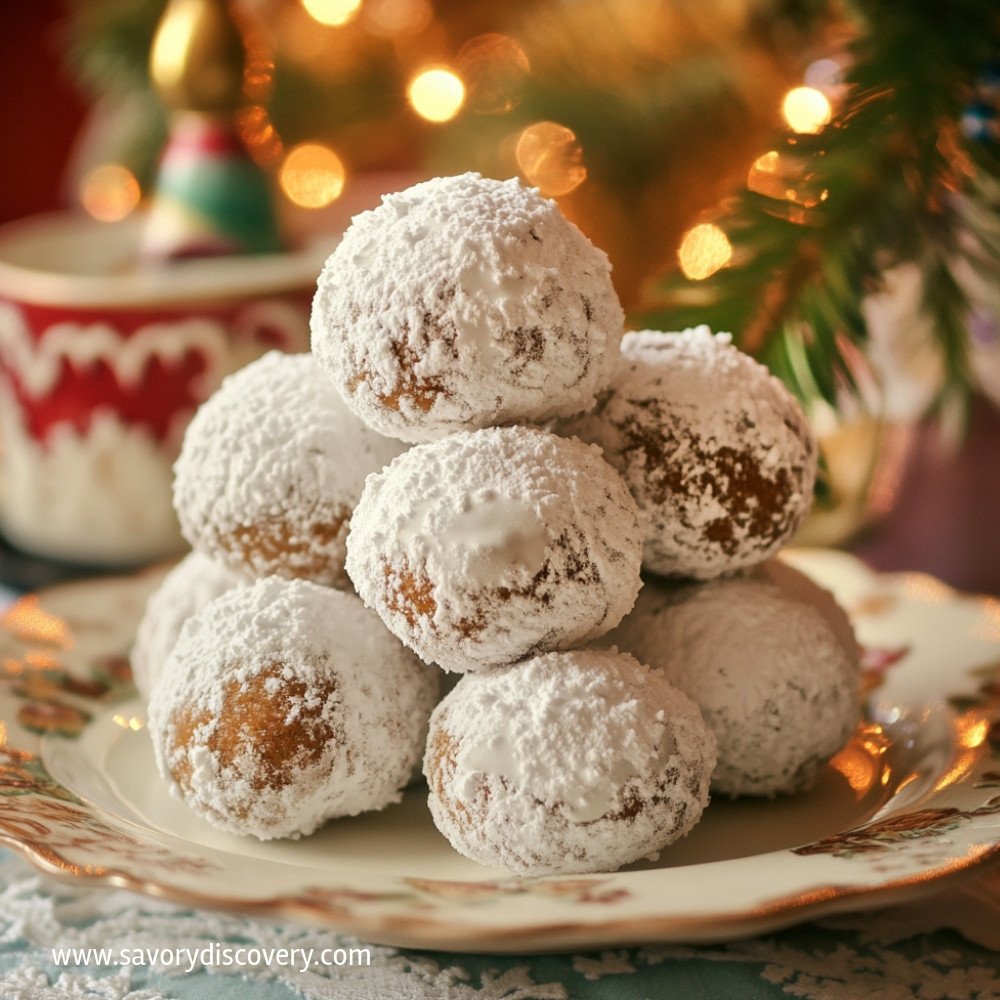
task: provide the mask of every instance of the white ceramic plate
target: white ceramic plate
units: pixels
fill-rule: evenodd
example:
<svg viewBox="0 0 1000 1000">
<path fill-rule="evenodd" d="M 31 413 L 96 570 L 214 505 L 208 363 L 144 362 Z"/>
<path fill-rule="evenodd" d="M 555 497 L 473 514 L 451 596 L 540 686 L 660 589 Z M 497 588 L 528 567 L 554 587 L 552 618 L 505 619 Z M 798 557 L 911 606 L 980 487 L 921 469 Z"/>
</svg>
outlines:
<svg viewBox="0 0 1000 1000">
<path fill-rule="evenodd" d="M 700 826 L 653 864 L 633 865 L 617 874 L 519 879 L 480 866 L 457 855 L 434 830 L 420 788 L 410 789 L 402 804 L 369 816 L 333 822 L 308 839 L 264 844 L 219 833 L 170 797 L 155 771 L 142 708 L 130 683 L 126 656 L 142 606 L 161 573 L 67 585 L 22 600 L 3 616 L 0 641 L 0 839 L 42 869 L 81 881 L 99 882 L 201 906 L 317 922 L 374 941 L 432 949 L 527 952 L 657 941 L 715 941 L 758 933 L 831 911 L 880 905 L 930 890 L 1000 851 L 1000 601 L 963 597 L 925 575 L 876 576 L 845 554 L 813 551 L 790 554 L 789 560 L 833 590 L 851 613 L 869 658 L 868 719 L 810 793 L 771 801 L 712 802 Z"/>
</svg>

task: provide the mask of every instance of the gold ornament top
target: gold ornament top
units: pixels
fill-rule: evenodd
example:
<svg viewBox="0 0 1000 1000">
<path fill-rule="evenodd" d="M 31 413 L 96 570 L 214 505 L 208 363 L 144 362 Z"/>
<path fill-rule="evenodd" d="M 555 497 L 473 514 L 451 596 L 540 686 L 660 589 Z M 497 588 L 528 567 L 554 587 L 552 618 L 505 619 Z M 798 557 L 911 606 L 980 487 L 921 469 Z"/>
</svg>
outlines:
<svg viewBox="0 0 1000 1000">
<path fill-rule="evenodd" d="M 242 35 L 231 17 L 226 0 L 169 0 L 155 35 L 150 55 L 150 72 L 153 83 L 162 100 L 171 109 L 226 115 L 231 115 L 245 103 L 243 82 L 246 53 Z"/>
</svg>

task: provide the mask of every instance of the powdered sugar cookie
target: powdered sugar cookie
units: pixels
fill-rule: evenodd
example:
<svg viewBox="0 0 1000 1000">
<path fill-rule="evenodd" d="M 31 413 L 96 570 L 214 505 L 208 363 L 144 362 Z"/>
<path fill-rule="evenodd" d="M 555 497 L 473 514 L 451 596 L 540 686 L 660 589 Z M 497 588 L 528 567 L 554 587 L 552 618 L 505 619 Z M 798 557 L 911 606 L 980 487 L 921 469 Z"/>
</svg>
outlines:
<svg viewBox="0 0 1000 1000">
<path fill-rule="evenodd" d="M 360 596 L 406 644 L 426 660 L 450 670 L 463 671 L 511 662 L 541 651 L 573 647 L 607 632 L 632 606 L 638 591 L 642 533 L 635 503 L 620 476 L 601 457 L 596 448 L 533 428 L 513 427 L 462 433 L 413 448 L 368 481 L 353 518 L 348 543 L 347 570 Z"/>
<path fill-rule="evenodd" d="M 609 379 L 623 331 L 623 312 L 611 284 L 608 258 L 562 215 L 556 204 L 513 179 L 501 182 L 470 173 L 433 179 L 384 198 L 382 206 L 356 217 L 321 274 L 312 312 L 312 351 L 352 407 L 374 430 L 407 441 L 429 441 L 454 431 L 519 422 L 537 422 L 586 410 Z"/>
<path fill-rule="evenodd" d="M 214 825 L 233 833 L 253 835 L 263 840 L 310 833 L 328 818 L 380 809 L 398 799 L 421 752 L 428 719 L 437 698 L 439 677 L 400 645 L 354 595 L 306 582 L 272 577 L 225 594 L 206 605 L 187 622 L 150 696 L 148 726 L 159 770 L 189 807 Z"/>
<path fill-rule="evenodd" d="M 818 449 L 799 403 L 767 369 L 734 347 L 728 334 L 713 334 L 705 326 L 675 334 L 647 331 L 624 336 L 620 368 L 594 412 L 566 423 L 559 430 L 599 444 L 607 460 L 621 472 L 649 519 L 643 567 L 664 576 L 709 579 L 760 563 L 777 552 L 797 530 L 811 507 Z"/>
<path fill-rule="evenodd" d="M 844 746 L 858 722 L 860 689 L 858 649 L 849 625 L 830 595 L 795 580 L 796 571 L 784 566 L 776 576 L 763 567 L 750 574 L 698 585 L 679 585 L 648 579 L 633 611 L 607 639 L 646 662 L 697 703 L 718 741 L 718 762 L 712 783 L 713 791 L 730 795 L 768 795 L 800 791 L 814 783 L 823 765 Z"/>
<path fill-rule="evenodd" d="M 715 742 L 693 702 L 630 656 L 612 651 L 592 650 L 549 654 L 495 670 L 466 675 L 433 712 L 424 763 L 432 816 L 439 829 L 457 851 L 476 861 L 526 875 L 610 871 L 657 851 L 686 834 L 699 819 L 708 800 L 709 779 L 715 759 Z"/>
<path fill-rule="evenodd" d="M 188 427 L 175 468 L 174 502 L 185 537 L 196 548 L 249 579 L 270 574 L 344 586 L 345 542 L 351 515 L 368 473 L 380 469 L 405 447 L 370 430 L 353 415 L 310 356 L 272 352 L 228 378 L 200 408 Z"/>
<path fill-rule="evenodd" d="M 167 657 L 177 640 L 185 621 L 211 600 L 235 587 L 246 585 L 246 580 L 219 563 L 198 552 L 191 552 L 172 569 L 149 599 L 143 616 L 138 627 L 130 658 L 134 682 L 141 695 L 147 699 Z"/>
</svg>

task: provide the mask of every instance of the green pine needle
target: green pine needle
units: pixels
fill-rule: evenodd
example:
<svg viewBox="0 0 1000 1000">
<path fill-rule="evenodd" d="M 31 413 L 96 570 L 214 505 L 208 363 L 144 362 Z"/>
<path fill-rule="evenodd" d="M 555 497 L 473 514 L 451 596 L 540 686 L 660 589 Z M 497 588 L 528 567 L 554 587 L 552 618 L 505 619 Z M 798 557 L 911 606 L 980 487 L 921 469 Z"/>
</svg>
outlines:
<svg viewBox="0 0 1000 1000">
<path fill-rule="evenodd" d="M 856 39 L 849 49 L 848 95 L 836 119 L 817 136 L 786 136 L 775 148 L 796 167 L 788 185 L 805 193 L 804 205 L 746 190 L 737 195 L 716 220 L 733 244 L 732 263 L 703 282 L 672 273 L 655 288 L 655 302 L 637 321 L 652 328 L 678 329 L 698 323 L 731 331 L 739 344 L 761 357 L 803 397 L 820 396 L 835 405 L 851 374 L 844 343 L 863 344 L 867 334 L 861 303 L 887 268 L 906 261 L 918 264 L 924 276 L 923 310 L 932 318 L 945 373 L 939 405 L 963 400 L 971 384 L 967 334 L 968 294 L 958 272 L 964 267 L 1000 274 L 1000 159 L 994 149 L 963 136 L 959 120 L 989 59 L 1000 55 L 1000 16 L 994 0 L 962 0 L 943 9 L 930 1 L 871 0 L 855 11 Z M 793 366 L 788 353 L 793 344 L 804 354 Z"/>
</svg>

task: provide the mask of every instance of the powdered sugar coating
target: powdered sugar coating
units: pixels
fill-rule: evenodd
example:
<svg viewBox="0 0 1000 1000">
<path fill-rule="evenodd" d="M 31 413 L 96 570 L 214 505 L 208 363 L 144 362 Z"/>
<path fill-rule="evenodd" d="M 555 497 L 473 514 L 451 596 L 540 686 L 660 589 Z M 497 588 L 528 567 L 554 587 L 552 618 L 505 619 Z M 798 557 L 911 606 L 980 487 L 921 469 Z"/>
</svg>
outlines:
<svg viewBox="0 0 1000 1000">
<path fill-rule="evenodd" d="M 860 669 L 862 649 L 858 642 L 853 625 L 847 613 L 830 591 L 802 572 L 780 558 L 774 558 L 743 574 L 752 579 L 761 579 L 773 584 L 790 600 L 810 605 L 819 613 L 843 648 L 849 660 Z"/>
<path fill-rule="evenodd" d="M 454 848 L 468 858 L 525 875 L 610 871 L 657 851 L 687 833 L 699 819 L 708 800 L 709 777 L 715 760 L 714 740 L 693 702 L 630 656 L 605 649 L 548 654 L 517 664 L 464 677 L 433 712 L 424 763 L 432 819 Z"/>
<path fill-rule="evenodd" d="M 184 622 L 212 599 L 235 587 L 245 585 L 246 581 L 226 567 L 198 552 L 190 552 L 170 571 L 150 597 L 138 627 L 130 658 L 133 678 L 139 693 L 147 699 L 166 659 L 179 637 Z"/>
<path fill-rule="evenodd" d="M 555 203 L 513 179 L 501 182 L 469 173 L 458 176 L 436 178 L 383 198 L 383 205 L 356 217 L 321 273 L 312 313 L 312 350 L 353 409 L 374 429 L 409 442 L 431 440 L 453 431 L 520 422 L 538 422 L 587 410 L 610 377 L 623 331 L 623 313 L 611 283 L 609 259 L 563 216 Z"/>
<path fill-rule="evenodd" d="M 698 585 L 679 585 L 648 579 L 633 611 L 607 639 L 644 660 L 697 703 L 718 741 L 718 762 L 712 784 L 713 791 L 730 795 L 768 795 L 800 791 L 813 785 L 823 765 L 843 746 L 858 723 L 860 678 L 856 644 L 842 630 L 842 619 L 834 612 L 830 620 L 812 596 L 803 597 L 791 579 L 780 587 L 764 568 L 750 574 Z"/>
<path fill-rule="evenodd" d="M 354 595 L 306 582 L 272 577 L 229 592 L 209 603 L 187 622 L 150 697 L 148 722 L 159 771 L 193 810 L 219 828 L 264 839 L 309 834 L 328 818 L 379 809 L 398 800 L 420 755 L 430 713 L 437 698 L 439 678 L 400 645 Z"/>
<path fill-rule="evenodd" d="M 707 579 L 757 564 L 775 554 L 797 530 L 811 507 L 818 450 L 803 410 L 785 386 L 761 365 L 734 347 L 728 334 L 715 334 L 703 326 L 680 333 L 638 332 L 624 336 L 620 368 L 593 413 L 566 423 L 560 431 L 600 444 L 608 461 L 624 475 L 638 502 L 649 517 L 643 566 L 666 576 Z"/>
<path fill-rule="evenodd" d="M 348 543 L 347 570 L 360 596 L 399 638 L 426 660 L 449 670 L 466 671 L 511 662 L 542 651 L 571 648 L 612 629 L 633 605 L 640 583 L 642 532 L 636 505 L 620 476 L 601 458 L 597 448 L 534 428 L 514 427 L 461 433 L 413 448 L 368 480 L 353 518 Z"/>
<path fill-rule="evenodd" d="M 222 387 L 201 406 L 187 429 L 175 469 L 174 502 L 185 537 L 196 548 L 250 579 L 272 574 L 344 587 L 345 544 L 351 515 L 368 473 L 379 470 L 405 447 L 370 430 L 348 409 L 310 355 L 289 355 L 274 351 L 224 380 Z"/>
</svg>

